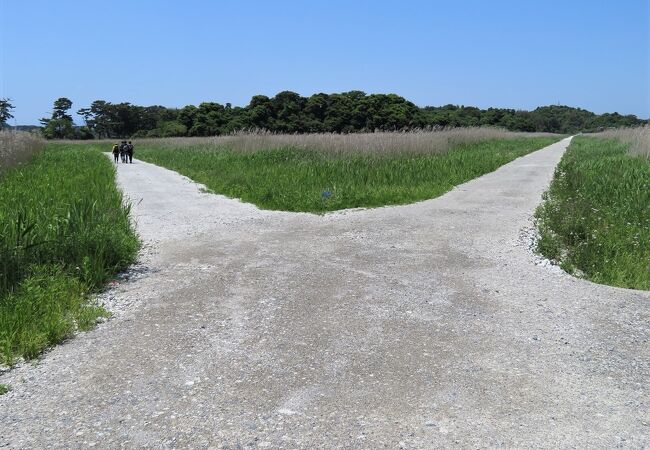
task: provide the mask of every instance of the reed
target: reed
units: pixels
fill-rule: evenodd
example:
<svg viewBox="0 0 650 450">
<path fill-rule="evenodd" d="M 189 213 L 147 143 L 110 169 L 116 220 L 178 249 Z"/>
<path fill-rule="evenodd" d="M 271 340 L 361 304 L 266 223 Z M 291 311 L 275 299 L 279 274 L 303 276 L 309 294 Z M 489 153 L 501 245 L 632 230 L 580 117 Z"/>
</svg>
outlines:
<svg viewBox="0 0 650 450">
<path fill-rule="evenodd" d="M 490 140 L 519 139 L 523 137 L 549 137 L 549 133 L 519 133 L 491 127 L 468 127 L 460 128 L 417 130 L 397 132 L 351 133 L 346 134 L 328 133 L 288 134 L 275 133 L 262 130 L 237 132 L 229 136 L 146 139 L 137 140 L 140 146 L 182 149 L 187 148 L 195 149 L 200 148 L 209 149 L 224 148 L 237 152 L 253 152 L 281 148 L 290 148 L 335 155 L 348 154 L 371 153 L 377 155 L 444 153 L 457 145 Z"/>
<path fill-rule="evenodd" d="M 644 125 L 646 126 L 637 127 L 621 128 L 609 130 L 596 134 L 595 136 L 603 138 L 618 139 L 630 145 L 629 146 L 628 150 L 631 155 L 638 156 L 650 159 L 650 125 Z"/>
<path fill-rule="evenodd" d="M 35 134 L 26 132 L 6 130 L 0 130 L 0 175 L 8 169 L 19 165 L 28 161 L 40 151 L 44 148 L 45 142 L 42 138 Z"/>
</svg>

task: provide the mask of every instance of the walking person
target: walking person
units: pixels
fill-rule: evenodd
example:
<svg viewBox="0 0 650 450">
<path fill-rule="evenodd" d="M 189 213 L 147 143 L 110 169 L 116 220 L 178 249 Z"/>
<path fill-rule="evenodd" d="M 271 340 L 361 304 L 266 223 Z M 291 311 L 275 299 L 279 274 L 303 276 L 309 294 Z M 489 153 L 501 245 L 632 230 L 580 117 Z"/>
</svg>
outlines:
<svg viewBox="0 0 650 450">
<path fill-rule="evenodd" d="M 127 148 L 126 146 L 129 163 L 132 163 L 132 160 L 134 151 L 134 147 L 131 141 L 128 141 Z"/>
<path fill-rule="evenodd" d="M 118 144 L 115 144 L 112 148 L 112 152 L 114 159 L 114 161 L 117 165 L 118 161 L 119 152 L 119 148 Z"/>
<path fill-rule="evenodd" d="M 119 151 L 122 163 L 126 163 L 126 141 L 121 141 L 119 148 Z"/>
</svg>

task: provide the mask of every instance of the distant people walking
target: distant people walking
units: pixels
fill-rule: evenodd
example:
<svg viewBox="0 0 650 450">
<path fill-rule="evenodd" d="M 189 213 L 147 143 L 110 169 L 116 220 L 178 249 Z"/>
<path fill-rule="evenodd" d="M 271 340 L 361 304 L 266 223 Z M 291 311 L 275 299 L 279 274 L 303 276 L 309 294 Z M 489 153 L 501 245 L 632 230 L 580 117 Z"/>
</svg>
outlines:
<svg viewBox="0 0 650 450">
<path fill-rule="evenodd" d="M 127 145 L 126 141 L 121 141 L 119 148 L 119 153 L 121 158 L 121 162 L 124 163 L 128 162 L 127 161 Z"/>
<path fill-rule="evenodd" d="M 130 163 L 132 163 L 132 160 L 134 151 L 134 147 L 131 141 L 128 141 L 127 146 L 126 144 L 126 149 L 129 162 Z"/>
<path fill-rule="evenodd" d="M 115 144 L 112 149 L 112 153 L 114 158 L 114 162 L 117 163 L 118 163 L 119 151 L 119 145 L 117 144 Z"/>
</svg>

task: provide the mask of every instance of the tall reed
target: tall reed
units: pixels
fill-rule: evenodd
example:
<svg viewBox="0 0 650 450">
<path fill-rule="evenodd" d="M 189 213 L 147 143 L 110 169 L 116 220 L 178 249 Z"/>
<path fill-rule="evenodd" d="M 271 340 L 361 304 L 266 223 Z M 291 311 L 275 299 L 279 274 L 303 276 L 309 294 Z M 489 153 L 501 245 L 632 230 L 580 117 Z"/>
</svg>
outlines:
<svg viewBox="0 0 650 450">
<path fill-rule="evenodd" d="M 629 144 L 629 153 L 636 156 L 644 157 L 650 159 L 650 125 L 646 125 L 639 127 L 620 128 L 609 130 L 595 134 L 595 136 L 606 138 L 615 138 Z"/>
<path fill-rule="evenodd" d="M 0 174 L 9 169 L 27 161 L 37 153 L 43 149 L 45 142 L 41 137 L 33 133 L 8 130 L 0 130 Z"/>
<path fill-rule="evenodd" d="M 286 134 L 273 133 L 263 130 L 240 132 L 225 136 L 210 137 L 146 139 L 137 140 L 137 144 L 143 146 L 154 146 L 166 148 L 225 148 L 237 152 L 252 152 L 282 148 L 289 148 L 312 151 L 335 155 L 355 153 L 368 153 L 383 155 L 413 153 L 417 154 L 444 153 L 456 145 L 491 140 L 515 139 L 530 137 L 551 136 L 547 133 L 519 133 L 490 127 L 435 129 L 398 132 L 353 133 L 345 134 L 330 133 Z"/>
</svg>

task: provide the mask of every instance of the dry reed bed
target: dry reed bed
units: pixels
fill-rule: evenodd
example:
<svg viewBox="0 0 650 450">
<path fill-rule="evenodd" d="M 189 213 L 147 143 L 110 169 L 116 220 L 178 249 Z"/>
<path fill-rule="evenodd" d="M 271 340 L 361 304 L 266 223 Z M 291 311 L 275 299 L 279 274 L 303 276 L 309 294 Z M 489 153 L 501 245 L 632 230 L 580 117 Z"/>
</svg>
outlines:
<svg viewBox="0 0 650 450">
<path fill-rule="evenodd" d="M 236 151 L 247 152 L 283 148 L 292 148 L 336 154 L 357 153 L 389 154 L 402 153 L 444 153 L 455 145 L 490 140 L 529 137 L 551 136 L 547 133 L 530 133 L 512 132 L 498 128 L 476 127 L 432 130 L 419 130 L 403 132 L 384 132 L 339 134 L 333 133 L 281 134 L 264 131 L 240 132 L 225 136 L 207 137 L 187 137 L 148 139 L 139 139 L 136 145 L 169 148 L 226 148 Z"/>
<path fill-rule="evenodd" d="M 609 130 L 596 134 L 596 136 L 607 138 L 615 138 L 630 144 L 629 150 L 630 154 L 644 157 L 650 159 L 650 125 L 646 125 L 641 127 L 621 128 Z"/>
<path fill-rule="evenodd" d="M 26 132 L 5 130 L 0 130 L 0 173 L 9 168 L 14 167 L 19 164 L 27 161 L 38 152 L 43 149 L 45 141 L 36 134 Z"/>
</svg>

